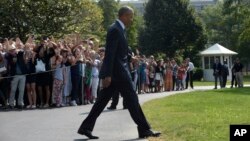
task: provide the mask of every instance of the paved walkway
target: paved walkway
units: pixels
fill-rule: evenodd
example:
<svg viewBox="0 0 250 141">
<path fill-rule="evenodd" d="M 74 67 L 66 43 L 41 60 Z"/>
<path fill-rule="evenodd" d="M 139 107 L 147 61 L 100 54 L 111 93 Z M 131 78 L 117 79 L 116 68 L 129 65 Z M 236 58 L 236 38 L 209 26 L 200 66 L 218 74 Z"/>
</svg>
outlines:
<svg viewBox="0 0 250 141">
<path fill-rule="evenodd" d="M 49 109 L 43 109 L 16 111 L 0 112 L 0 140 L 3 141 L 83 141 L 87 140 L 87 138 L 76 133 L 79 126 L 84 118 L 86 117 L 92 106 L 93 105 L 85 105 L 83 106 L 69 107 Z M 99 136 L 101 141 L 130 141 L 139 140 L 136 126 L 132 120 L 127 110 L 122 109 L 121 99 L 116 111 L 110 111 L 105 109 L 97 121 L 93 134 Z M 181 93 L 200 90 L 206 90 L 214 88 L 210 86 L 203 87 L 197 87 L 193 90 L 177 91 L 171 92 L 167 92 L 151 94 L 140 94 L 139 97 L 140 103 L 142 104 L 147 101 L 154 99 L 172 95 L 177 93 Z M 140 139 L 140 141 L 147 141 L 144 139 Z"/>
</svg>

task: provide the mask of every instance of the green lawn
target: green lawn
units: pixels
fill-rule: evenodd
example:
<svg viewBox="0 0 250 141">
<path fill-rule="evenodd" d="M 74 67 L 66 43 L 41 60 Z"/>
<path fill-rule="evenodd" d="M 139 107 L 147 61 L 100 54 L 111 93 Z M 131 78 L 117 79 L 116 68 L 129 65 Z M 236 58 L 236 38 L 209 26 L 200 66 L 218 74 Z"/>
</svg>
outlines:
<svg viewBox="0 0 250 141">
<path fill-rule="evenodd" d="M 151 101 L 144 104 L 143 107 L 145 113 L 153 128 L 162 132 L 162 136 L 157 139 L 151 139 L 149 140 L 166 141 L 229 141 L 229 124 L 250 124 L 250 87 L 245 88 L 225 89 L 192 92 L 192 93 L 179 94 Z"/>
<path fill-rule="evenodd" d="M 193 83 L 194 87 L 197 86 L 214 86 L 214 82 L 202 81 L 194 81 Z M 229 82 L 226 83 L 229 84 Z"/>
<path fill-rule="evenodd" d="M 242 80 L 248 84 L 250 84 L 250 75 L 245 76 L 242 78 L 245 80 Z"/>
<path fill-rule="evenodd" d="M 214 81 L 210 82 L 206 81 L 194 81 L 194 87 L 197 86 L 214 86 Z M 249 85 L 250 83 L 250 75 L 246 75 L 248 76 L 244 76 L 243 80 L 245 85 Z M 227 85 L 231 85 L 231 81 L 227 81 Z"/>
</svg>

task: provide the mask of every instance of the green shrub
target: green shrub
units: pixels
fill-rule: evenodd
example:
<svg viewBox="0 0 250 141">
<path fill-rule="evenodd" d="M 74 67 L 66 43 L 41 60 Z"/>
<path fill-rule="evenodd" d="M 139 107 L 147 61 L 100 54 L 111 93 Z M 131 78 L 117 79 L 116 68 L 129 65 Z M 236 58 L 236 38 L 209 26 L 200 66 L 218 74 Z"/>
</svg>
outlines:
<svg viewBox="0 0 250 141">
<path fill-rule="evenodd" d="M 196 68 L 193 75 L 193 79 L 196 80 L 201 81 L 203 77 L 203 69 L 199 68 Z"/>
</svg>

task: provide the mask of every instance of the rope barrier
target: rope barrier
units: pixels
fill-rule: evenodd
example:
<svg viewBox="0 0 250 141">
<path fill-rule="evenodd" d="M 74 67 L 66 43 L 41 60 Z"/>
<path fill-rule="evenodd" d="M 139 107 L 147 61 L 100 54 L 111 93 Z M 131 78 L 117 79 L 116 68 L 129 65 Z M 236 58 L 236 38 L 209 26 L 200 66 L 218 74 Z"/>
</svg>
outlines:
<svg viewBox="0 0 250 141">
<path fill-rule="evenodd" d="M 60 67 L 58 68 L 45 71 L 33 73 L 19 75 L 9 76 L 4 77 L 0 77 L 0 79 L 6 79 L 13 78 L 18 76 L 22 76 L 35 75 L 45 73 L 52 72 L 58 69 L 63 68 L 70 67 L 68 66 L 64 67 L 66 66 L 62 67 Z M 72 67 L 76 65 L 74 65 L 69 66 Z"/>
</svg>

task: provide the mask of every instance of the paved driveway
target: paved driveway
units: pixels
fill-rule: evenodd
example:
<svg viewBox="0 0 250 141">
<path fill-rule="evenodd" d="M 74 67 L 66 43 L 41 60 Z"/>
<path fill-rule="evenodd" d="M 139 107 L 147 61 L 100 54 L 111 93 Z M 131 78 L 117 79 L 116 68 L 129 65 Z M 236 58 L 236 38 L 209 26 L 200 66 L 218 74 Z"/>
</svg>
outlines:
<svg viewBox="0 0 250 141">
<path fill-rule="evenodd" d="M 92 106 L 93 105 L 85 105 L 81 106 L 49 109 L 24 110 L 22 111 L 10 111 L 6 112 L 0 111 L 0 141 L 82 141 L 87 140 L 85 136 L 78 135 L 76 132 L 83 119 L 86 117 Z M 136 126 L 132 120 L 127 110 L 122 109 L 121 99 L 117 108 L 117 110 L 113 111 L 105 110 L 98 119 L 95 128 L 93 132 L 94 135 L 98 135 L 100 137 L 99 141 L 130 141 L 139 140 L 137 130 Z M 150 94 L 140 94 L 139 99 L 141 104 L 152 99 L 160 98 L 174 94 L 179 93 L 187 92 L 197 90 L 204 90 L 211 89 L 214 87 L 197 87 L 193 90 L 190 90 L 158 93 Z M 139 139 L 143 141 L 146 139 Z"/>
</svg>

